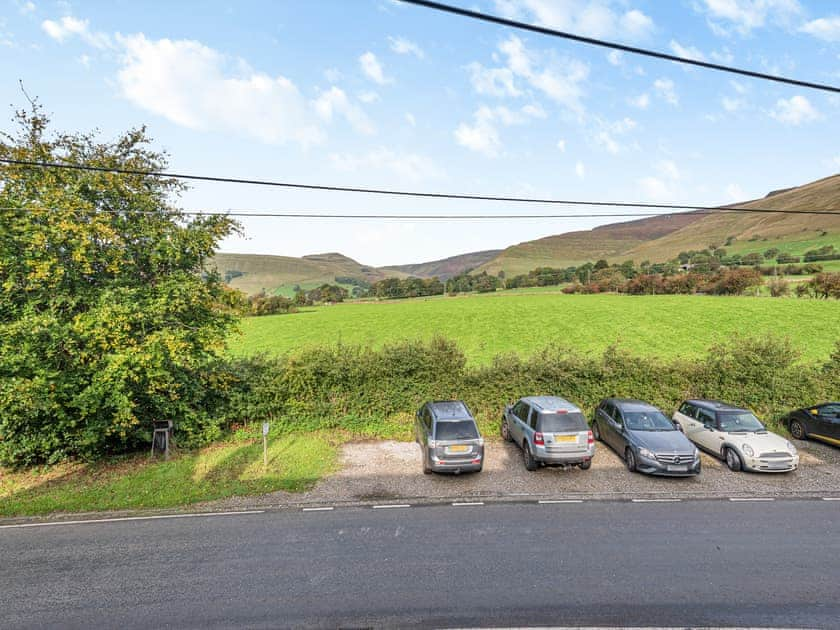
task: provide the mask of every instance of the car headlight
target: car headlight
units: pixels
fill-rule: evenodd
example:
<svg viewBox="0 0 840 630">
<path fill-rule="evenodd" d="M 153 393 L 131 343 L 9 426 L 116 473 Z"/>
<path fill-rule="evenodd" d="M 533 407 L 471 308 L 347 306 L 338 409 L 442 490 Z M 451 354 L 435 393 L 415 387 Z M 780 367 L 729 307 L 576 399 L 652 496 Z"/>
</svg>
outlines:
<svg viewBox="0 0 840 630">
<path fill-rule="evenodd" d="M 695 460 L 699 459 L 700 455 L 700 451 L 695 446 L 694 449 L 694 454 L 693 452 L 694 460 Z"/>
<path fill-rule="evenodd" d="M 797 450 L 796 448 L 791 442 L 787 441 L 786 443 L 791 455 L 795 455 L 797 454 Z"/>
<path fill-rule="evenodd" d="M 754 452 L 751 446 L 750 445 L 746 443 L 742 445 L 742 449 L 745 454 L 750 457 L 754 457 Z"/>
<path fill-rule="evenodd" d="M 640 455 L 645 458 L 652 460 L 656 460 L 656 457 L 654 453 L 648 449 L 644 448 L 640 448 L 639 451 Z"/>
</svg>

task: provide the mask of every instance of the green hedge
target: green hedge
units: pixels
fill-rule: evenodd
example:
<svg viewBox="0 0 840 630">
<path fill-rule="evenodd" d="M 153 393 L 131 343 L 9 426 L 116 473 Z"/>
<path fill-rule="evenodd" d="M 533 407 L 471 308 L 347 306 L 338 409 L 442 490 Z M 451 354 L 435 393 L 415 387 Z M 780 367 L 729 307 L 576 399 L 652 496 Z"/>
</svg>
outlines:
<svg viewBox="0 0 840 630">
<path fill-rule="evenodd" d="M 223 413 L 226 422 L 237 423 L 271 418 L 283 430 L 345 429 L 357 434 L 384 437 L 410 437 L 412 414 L 425 400 L 459 398 L 465 400 L 477 417 L 485 433 L 495 432 L 504 404 L 524 395 L 547 394 L 560 395 L 581 406 L 589 416 L 599 400 L 610 395 L 646 399 L 669 413 L 686 397 L 718 398 L 751 408 L 772 425 L 788 410 L 825 400 L 840 398 L 840 341 L 830 361 L 823 365 L 806 364 L 786 340 L 742 338 L 710 348 L 703 361 L 667 361 L 634 356 L 614 347 L 599 355 L 585 355 L 560 345 L 552 345 L 528 359 L 509 354 L 497 357 L 490 366 L 466 369 L 466 358 L 454 342 L 438 338 L 429 342 L 403 342 L 377 350 L 353 346 L 320 347 L 279 358 L 259 357 L 239 360 L 228 366 L 234 376 L 233 392 Z"/>
</svg>

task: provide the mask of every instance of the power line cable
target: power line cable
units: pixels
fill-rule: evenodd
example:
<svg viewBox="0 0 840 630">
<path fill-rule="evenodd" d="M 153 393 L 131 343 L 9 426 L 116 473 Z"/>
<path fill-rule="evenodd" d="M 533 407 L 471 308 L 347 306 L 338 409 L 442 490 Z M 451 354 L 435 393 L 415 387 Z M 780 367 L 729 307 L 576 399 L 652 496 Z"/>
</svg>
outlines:
<svg viewBox="0 0 840 630">
<path fill-rule="evenodd" d="M 587 44 L 694 66 L 765 80 L 835 93 L 840 93 L 840 87 L 806 81 L 720 64 L 682 57 L 671 54 L 580 35 L 475 11 L 428 0 L 401 0 L 406 3 L 495 24 L 561 38 Z"/>
<path fill-rule="evenodd" d="M 611 218 L 675 218 L 689 214 L 698 215 L 753 213 L 801 214 L 813 216 L 840 216 L 840 211 L 830 210 L 799 211 L 778 209 L 712 208 L 696 210 L 689 213 L 663 213 L 643 212 L 580 214 L 390 214 L 363 214 L 347 213 L 262 211 L 254 209 L 220 209 L 201 211 L 192 210 L 150 211 L 131 209 L 87 208 L 63 208 L 36 206 L 9 206 L 0 208 L 3 211 L 43 209 L 55 212 L 75 212 L 81 210 L 89 210 L 109 214 L 144 215 L 152 216 L 161 214 L 176 216 L 225 216 L 249 218 L 330 219 L 378 219 L 413 220 L 489 220 L 588 219 Z"/>
<path fill-rule="evenodd" d="M 453 193 L 445 193 L 309 184 L 164 172 L 49 162 L 43 162 L 0 158 L 0 163 L 28 167 L 62 169 L 141 176 L 264 186 L 311 190 L 440 199 L 489 201 L 496 202 L 595 207 L 613 207 L 646 209 L 743 212 L 756 213 L 825 215 L 840 214 L 840 210 L 831 209 L 821 210 L 797 210 L 762 208 L 740 208 L 690 204 L 581 200 L 546 198 L 512 197 Z M 327 215 L 323 218 L 408 218 L 428 215 Z M 547 218 L 567 218 L 563 215 L 541 215 Z M 588 218 L 587 215 L 569 215 L 568 218 Z M 508 215 L 512 218 L 525 215 Z M 443 214 L 437 218 L 446 218 Z M 304 214 L 300 216 L 315 216 Z M 445 215 L 453 217 L 458 215 Z"/>
</svg>

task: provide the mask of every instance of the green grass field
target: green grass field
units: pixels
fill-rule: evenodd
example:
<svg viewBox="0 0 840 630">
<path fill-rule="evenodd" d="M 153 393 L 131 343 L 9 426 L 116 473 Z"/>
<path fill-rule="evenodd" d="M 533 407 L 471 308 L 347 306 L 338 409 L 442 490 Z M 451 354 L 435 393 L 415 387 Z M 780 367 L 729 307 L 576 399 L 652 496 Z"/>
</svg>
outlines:
<svg viewBox="0 0 840 630">
<path fill-rule="evenodd" d="M 249 432 L 242 431 L 230 441 L 199 450 L 181 453 L 168 461 L 150 460 L 144 455 L 113 459 L 97 465 L 63 464 L 42 469 L 34 468 L 19 472 L 0 469 L 0 516 L 34 515 L 51 513 L 135 509 L 168 508 L 228 497 L 266 493 L 278 490 L 301 491 L 312 487 L 321 477 L 335 469 L 340 438 L 333 432 L 329 436 L 319 433 L 293 434 L 270 436 L 267 469 L 263 470 L 261 438 L 256 438 L 258 428 L 255 424 Z"/>
<path fill-rule="evenodd" d="M 382 302 L 352 303 L 307 309 L 297 314 L 249 318 L 242 321 L 241 333 L 231 339 L 231 352 L 241 355 L 258 353 L 277 354 L 314 345 L 343 343 L 379 346 L 391 341 L 440 335 L 457 340 L 472 364 L 489 363 L 495 355 L 511 352 L 528 355 L 553 342 L 560 342 L 582 351 L 599 352 L 614 343 L 641 355 L 660 357 L 690 357 L 702 355 L 713 343 L 724 342 L 734 335 L 773 335 L 790 338 L 807 362 L 826 360 L 840 335 L 840 301 L 743 297 L 677 296 L 567 295 L 546 292 L 520 293 L 500 292 L 492 294 Z"/>
</svg>

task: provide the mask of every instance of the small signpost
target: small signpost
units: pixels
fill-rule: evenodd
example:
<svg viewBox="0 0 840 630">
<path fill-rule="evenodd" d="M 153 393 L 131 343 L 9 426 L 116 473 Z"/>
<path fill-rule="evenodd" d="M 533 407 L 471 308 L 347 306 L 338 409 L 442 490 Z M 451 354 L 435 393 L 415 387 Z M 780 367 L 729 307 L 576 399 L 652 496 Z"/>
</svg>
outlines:
<svg viewBox="0 0 840 630">
<path fill-rule="evenodd" d="M 267 437 L 269 432 L 270 426 L 268 422 L 263 422 L 262 425 L 263 447 L 263 466 L 264 472 L 267 468 Z"/>
</svg>

